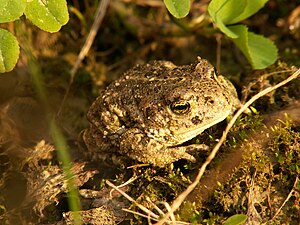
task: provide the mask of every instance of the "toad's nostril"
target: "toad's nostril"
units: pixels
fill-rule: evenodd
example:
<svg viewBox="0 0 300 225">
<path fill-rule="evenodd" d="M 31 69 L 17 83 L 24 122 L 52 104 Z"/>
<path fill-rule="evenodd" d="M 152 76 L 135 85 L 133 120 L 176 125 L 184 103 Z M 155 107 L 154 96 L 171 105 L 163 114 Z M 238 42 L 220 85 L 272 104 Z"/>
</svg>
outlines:
<svg viewBox="0 0 300 225">
<path fill-rule="evenodd" d="M 204 99 L 206 104 L 211 104 L 212 106 L 215 102 L 214 98 L 211 96 L 205 96 Z"/>
<path fill-rule="evenodd" d="M 202 119 L 198 116 L 196 116 L 191 119 L 192 123 L 196 125 L 202 122 Z"/>
</svg>

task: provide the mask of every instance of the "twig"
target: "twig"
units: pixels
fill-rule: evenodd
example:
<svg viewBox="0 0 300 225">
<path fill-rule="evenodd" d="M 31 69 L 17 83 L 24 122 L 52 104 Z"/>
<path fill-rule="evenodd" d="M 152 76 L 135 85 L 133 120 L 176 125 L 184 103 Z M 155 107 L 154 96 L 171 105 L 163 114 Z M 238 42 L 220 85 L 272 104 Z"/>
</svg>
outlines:
<svg viewBox="0 0 300 225">
<path fill-rule="evenodd" d="M 122 208 L 123 211 L 131 213 L 145 218 L 149 219 L 149 215 L 146 215 L 135 211 L 124 208 Z M 158 219 L 156 218 L 150 217 L 151 220 L 158 221 Z"/>
<path fill-rule="evenodd" d="M 200 181 L 206 169 L 206 168 L 214 158 L 219 149 L 225 140 L 228 133 L 231 128 L 234 124 L 238 117 L 252 104 L 258 99 L 263 96 L 280 87 L 297 78 L 300 74 L 300 69 L 298 69 L 290 76 L 286 79 L 276 85 L 272 87 L 267 88 L 264 90 L 260 92 L 255 95 L 240 108 L 232 118 L 228 124 L 222 136 L 219 141 L 215 146 L 208 157 L 199 170 L 197 176 L 193 182 L 189 185 L 185 191 L 184 191 L 176 198 L 171 206 L 171 210 L 166 213 L 164 217 L 158 222 L 154 225 L 161 225 L 165 222 L 167 221 L 171 214 L 172 213 L 178 209 L 184 200 L 194 189 Z"/>
<path fill-rule="evenodd" d="M 120 188 L 125 186 L 131 183 L 138 178 L 136 177 L 132 177 L 124 183 L 116 187 Z M 112 197 L 112 194 L 114 190 L 113 188 L 110 192 L 110 197 Z"/>
<path fill-rule="evenodd" d="M 145 218 L 149 218 L 150 217 L 149 216 L 135 211 L 123 208 L 122 210 L 126 212 L 127 212 L 140 216 Z M 176 225 L 191 225 L 191 223 L 179 221 L 176 221 Z M 150 218 L 150 219 L 154 221 L 158 221 L 158 219 L 152 218 Z"/>
<path fill-rule="evenodd" d="M 262 219 L 258 212 L 257 211 L 254 205 L 255 203 L 255 186 L 254 188 L 255 182 L 256 172 L 252 175 L 251 179 L 248 197 L 248 208 L 247 212 L 248 220 L 249 224 L 253 224 L 258 223 L 256 224 L 261 224 Z"/>
<path fill-rule="evenodd" d="M 241 102 L 243 103 L 245 102 L 247 97 L 248 97 L 248 93 L 246 92 L 250 92 L 251 88 L 258 83 L 261 82 L 269 77 L 274 75 L 279 74 L 291 72 L 295 71 L 292 69 L 284 69 L 286 70 L 281 70 L 268 73 L 264 74 L 257 79 L 256 81 L 250 82 L 242 92 L 242 97 Z"/>
<path fill-rule="evenodd" d="M 57 113 L 57 116 L 59 116 L 61 112 L 67 97 L 68 97 L 69 93 L 75 77 L 75 75 L 81 63 L 86 56 L 89 51 L 98 31 L 101 24 L 106 13 L 107 8 L 109 4 L 110 0 L 101 0 L 100 4 L 98 6 L 96 13 L 95 19 L 92 26 L 87 38 L 79 54 L 77 59 L 70 72 L 70 78 L 68 87 L 62 101 L 59 109 Z"/>
<path fill-rule="evenodd" d="M 160 215 L 164 215 L 164 213 L 157 205 L 153 203 L 149 197 L 147 195 L 146 200 L 146 201 L 150 203 L 155 210 L 157 210 L 157 211 Z"/>
<path fill-rule="evenodd" d="M 120 193 L 131 202 L 133 203 L 140 208 L 143 212 L 147 213 L 147 215 L 127 209 L 122 209 L 122 210 L 147 218 L 149 222 L 151 220 L 158 221 L 159 217 L 159 216 L 154 213 L 142 205 L 138 203 L 131 197 L 109 181 L 107 179 L 106 183 L 111 187 Z M 191 223 L 190 223 L 179 221 L 171 221 L 167 219 L 165 222 L 169 223 L 168 224 L 176 222 L 174 223 L 177 225 L 191 225 Z M 158 211 L 162 212 L 160 209 Z M 166 208 L 168 208 L 167 205 Z M 175 220 L 175 216 L 174 219 Z"/>
<path fill-rule="evenodd" d="M 142 205 L 138 203 L 131 197 L 121 190 L 116 186 L 112 183 L 107 180 L 106 179 L 106 183 L 111 187 L 118 191 L 120 193 L 131 202 L 137 205 L 137 207 L 138 207 L 143 211 L 147 213 L 153 217 L 157 219 L 160 217 Z"/>
<path fill-rule="evenodd" d="M 297 176 L 294 183 L 292 188 L 285 200 L 279 208 L 271 219 L 271 220 L 266 223 L 268 223 L 272 221 L 277 217 L 284 205 L 285 205 L 292 195 L 297 184 L 299 179 L 298 176 Z"/>
<path fill-rule="evenodd" d="M 170 217 L 172 221 L 172 224 L 175 225 L 176 223 L 176 221 L 174 213 L 172 213 L 171 212 Z M 164 204 L 166 209 L 169 211 L 171 211 L 171 207 L 170 207 L 169 203 L 165 202 L 162 203 Z"/>
</svg>

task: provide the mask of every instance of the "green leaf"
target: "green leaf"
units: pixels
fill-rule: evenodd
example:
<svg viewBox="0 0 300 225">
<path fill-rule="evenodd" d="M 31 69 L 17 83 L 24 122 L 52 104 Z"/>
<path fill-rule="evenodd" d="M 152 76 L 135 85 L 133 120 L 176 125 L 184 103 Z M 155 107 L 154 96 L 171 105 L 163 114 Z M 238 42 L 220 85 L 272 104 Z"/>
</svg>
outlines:
<svg viewBox="0 0 300 225">
<path fill-rule="evenodd" d="M 228 29 L 230 29 L 232 33 L 234 33 L 235 34 L 237 38 L 232 39 L 233 41 L 243 53 L 250 62 L 251 62 L 251 58 L 248 47 L 248 27 L 244 25 L 235 25 L 233 26 L 229 26 Z"/>
<path fill-rule="evenodd" d="M 208 7 L 208 11 L 212 19 L 220 30 L 229 37 L 232 38 L 238 38 L 238 36 L 225 26 L 228 22 L 232 20 L 238 16 L 243 13 L 244 7 L 246 6 L 247 0 L 212 0 L 209 5 Z"/>
<path fill-rule="evenodd" d="M 34 24 L 40 28 L 46 31 L 51 32 L 57 32 L 64 25 L 68 22 L 69 18 L 69 17 L 66 0 L 32 0 L 27 2 L 24 14 L 26 15 L 27 19 L 28 19 Z"/>
<path fill-rule="evenodd" d="M 16 20 L 21 16 L 22 16 L 24 11 L 25 7 L 26 0 L 0 0 L 0 23 L 4 23 L 9 22 Z"/>
<path fill-rule="evenodd" d="M 237 214 L 235 215 L 234 215 L 228 218 L 223 225 L 240 225 L 244 223 L 247 220 L 247 216 L 243 214 Z"/>
<path fill-rule="evenodd" d="M 16 64 L 19 56 L 19 47 L 18 42 L 14 35 L 7 31 L 8 30 L 0 29 L 0 73 L 8 72 L 12 70 Z"/>
<path fill-rule="evenodd" d="M 210 15 L 214 21 L 217 25 L 218 26 L 220 22 L 221 22 L 226 25 L 233 24 L 241 21 L 249 17 L 258 11 L 258 10 L 262 8 L 268 0 L 212 0 L 208 7 L 208 11 Z M 216 18 L 219 17 L 219 20 L 217 24 Z"/>
<path fill-rule="evenodd" d="M 258 35 L 252 32 L 248 32 L 248 41 L 249 49 L 252 59 L 252 65 L 254 69 L 262 69 L 267 67 L 275 62 L 278 56 L 277 54 L 278 52 L 277 48 L 271 40 L 262 36 L 263 35 Z"/>
<path fill-rule="evenodd" d="M 251 64 L 254 69 L 262 69 L 274 63 L 277 58 L 277 49 L 272 41 L 260 35 L 248 32 L 248 28 L 244 25 L 228 26 L 225 25 L 233 24 L 245 19 L 257 12 L 261 8 L 263 7 L 268 0 L 212 0 L 208 7 L 208 11 L 212 19 L 219 29 L 226 35 L 232 39 L 234 43 L 238 46 L 243 53 Z"/>
<path fill-rule="evenodd" d="M 189 12 L 190 8 L 190 0 L 164 0 L 164 5 L 165 3 L 166 7 L 168 10 L 174 17 L 178 18 L 182 18 L 186 16 Z"/>
<path fill-rule="evenodd" d="M 261 9 L 265 4 L 268 0 L 247 0 L 247 3 L 242 13 L 236 17 L 234 18 L 228 23 L 226 24 L 233 24 L 241 21 L 251 16 Z"/>
<path fill-rule="evenodd" d="M 234 26 L 230 26 L 228 27 L 232 32 L 238 36 L 238 38 L 232 39 L 233 41 L 240 49 L 251 64 L 253 69 L 262 69 L 272 64 L 276 61 L 277 57 L 277 49 L 272 41 L 260 35 L 255 34 L 251 32 L 248 32 L 248 28 L 244 25 L 236 25 Z"/>
<path fill-rule="evenodd" d="M 227 36 L 231 38 L 237 38 L 239 37 L 226 26 L 225 25 L 222 21 L 222 20 L 217 14 L 214 19 L 214 21 L 218 28 Z"/>
<path fill-rule="evenodd" d="M 218 26 L 220 22 L 226 25 L 227 24 L 231 21 L 237 17 L 242 14 L 247 4 L 247 0 L 212 0 L 209 5 L 208 7 L 208 11 L 210 15 L 214 21 L 217 25 Z M 217 20 L 214 18 L 218 18 Z"/>
</svg>

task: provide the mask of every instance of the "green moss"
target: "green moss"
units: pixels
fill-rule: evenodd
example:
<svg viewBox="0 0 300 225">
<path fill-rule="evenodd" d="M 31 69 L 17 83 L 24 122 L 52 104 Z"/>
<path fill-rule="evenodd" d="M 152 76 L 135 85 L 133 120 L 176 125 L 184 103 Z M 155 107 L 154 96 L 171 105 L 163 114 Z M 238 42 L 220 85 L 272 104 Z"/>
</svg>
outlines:
<svg viewBox="0 0 300 225">
<path fill-rule="evenodd" d="M 293 188 L 296 178 L 299 177 L 300 160 L 300 127 L 296 127 L 286 121 L 283 127 L 274 127 L 273 129 L 275 136 L 269 143 L 267 148 L 263 149 L 250 149 L 244 156 L 245 160 L 236 170 L 228 182 L 224 184 L 220 184 L 214 194 L 205 204 L 201 209 L 197 209 L 190 207 L 190 215 L 189 220 L 193 221 L 196 219 L 198 223 L 209 224 L 221 224 L 230 216 L 237 214 L 247 214 L 251 210 L 258 214 L 261 218 L 261 222 L 266 222 L 271 220 L 275 213 L 283 203 L 292 189 L 294 190 L 292 196 L 283 207 L 276 218 L 274 218 L 269 224 L 281 224 L 285 222 L 289 224 L 297 224 L 300 219 L 300 208 L 298 203 L 300 195 L 300 182 Z M 188 211 L 189 207 L 185 207 L 185 213 L 182 215 L 189 215 Z"/>
</svg>

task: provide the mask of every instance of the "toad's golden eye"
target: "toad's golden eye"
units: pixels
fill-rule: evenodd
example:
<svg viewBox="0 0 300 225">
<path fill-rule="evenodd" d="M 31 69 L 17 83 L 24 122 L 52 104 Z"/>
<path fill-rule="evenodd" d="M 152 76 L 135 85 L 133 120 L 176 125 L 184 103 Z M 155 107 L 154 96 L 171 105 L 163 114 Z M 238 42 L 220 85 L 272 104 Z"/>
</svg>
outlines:
<svg viewBox="0 0 300 225">
<path fill-rule="evenodd" d="M 185 114 L 189 112 L 190 108 L 190 103 L 186 101 L 179 101 L 171 103 L 170 108 L 173 113 L 178 114 Z"/>
</svg>

